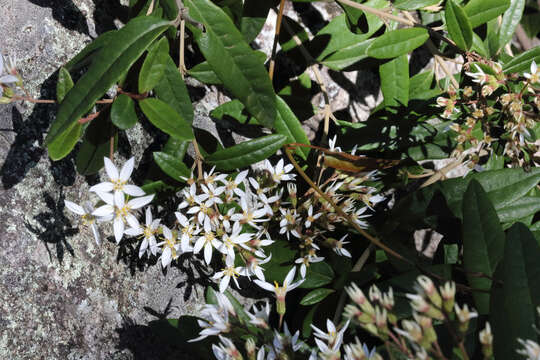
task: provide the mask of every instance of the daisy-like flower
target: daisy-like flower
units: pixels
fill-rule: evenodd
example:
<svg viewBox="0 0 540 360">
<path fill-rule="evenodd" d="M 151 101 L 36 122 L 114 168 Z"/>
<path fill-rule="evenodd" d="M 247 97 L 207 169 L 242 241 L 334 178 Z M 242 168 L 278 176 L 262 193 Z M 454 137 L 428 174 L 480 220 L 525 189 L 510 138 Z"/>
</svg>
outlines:
<svg viewBox="0 0 540 360">
<path fill-rule="evenodd" d="M 231 234 L 224 234 L 222 238 L 222 244 L 219 251 L 225 254 L 233 260 L 235 259 L 235 254 L 234 249 L 236 245 L 244 246 L 242 245 L 249 241 L 250 241 L 253 236 L 253 233 L 244 233 L 240 234 L 241 230 L 242 230 L 240 224 L 236 221 L 233 226 Z"/>
<path fill-rule="evenodd" d="M 160 223 L 160 219 L 153 219 L 151 211 L 148 206 L 145 213 L 145 224 L 141 225 L 137 219 L 136 222 L 128 223 L 131 227 L 124 231 L 126 235 L 133 236 L 143 236 L 143 240 L 141 243 L 139 251 L 139 257 L 141 258 L 144 254 L 148 252 L 148 248 L 153 255 L 157 255 L 157 249 L 158 249 L 155 235 L 157 232 Z M 131 221 L 134 219 L 130 217 Z"/>
<path fill-rule="evenodd" d="M 302 278 L 306 278 L 307 267 L 311 264 L 309 263 L 314 263 L 319 262 L 324 260 L 324 257 L 318 257 L 314 255 L 310 254 L 308 254 L 295 260 L 296 265 L 297 264 L 301 264 L 300 267 L 300 273 Z"/>
<path fill-rule="evenodd" d="M 483 85 L 490 80 L 490 75 L 485 74 L 482 69 L 477 65 L 479 64 L 474 64 L 476 68 L 477 72 L 465 72 L 466 76 L 467 75 L 473 79 L 472 81 L 481 85 Z"/>
<path fill-rule="evenodd" d="M 271 309 L 270 305 L 267 300 L 265 307 L 261 306 L 261 310 L 254 304 L 251 311 L 246 311 L 246 313 L 250 319 L 249 322 L 254 325 L 261 328 L 268 329 L 269 327 L 268 323 Z"/>
<path fill-rule="evenodd" d="M 239 289 L 239 283 L 236 278 L 240 275 L 241 267 L 234 267 L 234 258 L 227 256 L 226 259 L 226 267 L 220 271 L 214 274 L 213 278 L 214 280 L 221 279 L 219 289 L 221 293 L 225 292 L 230 282 L 231 278 L 233 279 Z"/>
<path fill-rule="evenodd" d="M 530 83 L 534 84 L 539 82 L 540 81 L 538 69 L 536 62 L 533 60 L 530 66 L 530 73 L 524 73 L 524 77 L 528 79 Z"/>
<path fill-rule="evenodd" d="M 203 180 L 205 184 L 213 184 L 216 182 L 222 182 L 226 179 L 227 175 L 228 174 L 220 174 L 216 172 L 214 175 L 215 166 L 212 168 L 209 173 L 204 172 Z"/>
<path fill-rule="evenodd" d="M 113 226 L 116 243 L 119 243 L 124 234 L 125 228 L 125 223 L 129 221 L 129 224 L 137 224 L 138 222 L 136 218 L 132 213 L 133 211 L 143 207 L 150 203 L 154 196 L 154 194 L 146 196 L 131 199 L 126 204 L 123 192 L 117 192 L 114 196 L 109 193 L 99 193 L 99 195 L 106 204 L 96 209 L 92 212 L 92 215 L 100 217 L 107 217 L 114 216 Z"/>
<path fill-rule="evenodd" d="M 528 360 L 536 360 L 540 359 L 540 345 L 536 342 L 532 340 L 524 340 L 520 338 L 518 338 L 518 342 L 524 347 L 521 349 L 517 350 L 517 353 L 521 355 L 526 356 Z"/>
<path fill-rule="evenodd" d="M 263 265 L 271 260 L 272 254 L 267 257 L 264 256 L 264 254 L 261 254 L 261 251 L 256 251 L 254 255 L 250 257 L 246 257 L 246 262 L 247 266 L 242 267 L 241 274 L 250 278 L 253 274 L 260 280 L 265 281 L 265 277 L 263 271 L 265 270 L 259 265 Z"/>
<path fill-rule="evenodd" d="M 76 214 L 81 216 L 83 220 L 83 224 L 90 227 L 96 242 L 99 246 L 101 242 L 101 238 L 99 230 L 97 226 L 96 221 L 104 221 L 106 218 L 96 218 L 92 213 L 94 210 L 92 205 L 90 202 L 86 202 L 81 206 L 70 201 L 64 200 L 66 207 L 72 212 Z M 108 218 L 109 219 L 113 218 L 110 215 Z"/>
<path fill-rule="evenodd" d="M 284 209 L 280 207 L 280 211 L 283 216 L 279 224 L 280 225 L 280 229 L 279 233 L 282 234 L 286 233 L 288 241 L 290 238 L 290 234 L 298 238 L 301 238 L 301 236 L 296 229 L 297 225 L 296 221 L 300 215 L 297 214 L 295 209 Z"/>
<path fill-rule="evenodd" d="M 246 200 L 246 196 L 240 199 L 240 203 L 242 210 L 242 214 L 234 214 L 229 218 L 233 221 L 238 221 L 241 225 L 246 223 L 250 225 L 254 228 L 258 230 L 260 229 L 260 226 L 256 225 L 257 222 L 263 222 L 268 220 L 266 219 L 260 219 L 266 215 L 266 211 L 260 207 L 259 209 L 249 206 Z"/>
<path fill-rule="evenodd" d="M 179 212 L 175 212 L 175 217 L 176 215 L 177 220 L 181 227 L 180 231 L 181 249 L 183 253 L 193 251 L 191 244 L 193 237 L 199 233 L 199 228 L 195 226 L 192 222 L 187 219 L 187 217 Z"/>
<path fill-rule="evenodd" d="M 354 222 L 356 222 L 361 228 L 366 229 L 370 226 L 369 225 L 366 221 L 360 219 L 362 219 L 367 218 L 371 216 L 370 214 L 362 215 L 368 208 L 367 206 L 360 209 L 359 209 L 351 214 L 350 215 Z"/>
<path fill-rule="evenodd" d="M 314 223 L 322 214 L 323 213 L 316 213 L 314 216 L 313 213 L 313 207 L 314 206 L 310 205 L 308 211 L 308 215 L 304 224 L 306 228 L 309 228 L 313 222 Z"/>
<path fill-rule="evenodd" d="M 241 360 L 244 358 L 231 340 L 220 335 L 219 337 L 222 342 L 218 345 L 212 344 L 212 349 L 215 356 L 217 360 Z"/>
<path fill-rule="evenodd" d="M 344 241 L 348 234 L 345 234 L 341 239 L 335 242 L 333 249 L 338 255 L 347 257 L 351 257 L 351 255 L 349 251 L 342 246 L 349 243 L 348 241 Z"/>
<path fill-rule="evenodd" d="M 210 264 L 211 261 L 213 248 L 220 249 L 222 245 L 221 241 L 217 240 L 215 234 L 212 230 L 209 222 L 205 222 L 204 227 L 204 231 L 202 235 L 198 238 L 194 246 L 193 251 L 194 254 L 198 254 L 204 246 L 204 258 L 206 263 Z"/>
<path fill-rule="evenodd" d="M 194 196 L 195 203 L 196 204 L 188 209 L 187 214 L 191 214 L 194 215 L 196 220 L 197 220 L 198 224 L 203 225 L 207 221 L 211 221 L 211 215 L 213 211 L 210 204 L 209 206 L 206 202 L 208 198 L 208 194 L 202 194 Z"/>
<path fill-rule="evenodd" d="M 199 333 L 199 337 L 187 341 L 189 342 L 194 342 L 199 341 L 207 337 L 229 332 L 231 329 L 231 325 L 229 322 L 229 311 L 221 311 L 217 306 L 206 304 L 200 314 L 209 320 L 198 320 L 198 325 L 203 329 Z"/>
<path fill-rule="evenodd" d="M 166 268 L 174 259 L 175 261 L 178 257 L 178 250 L 180 249 L 180 245 L 170 229 L 162 224 L 162 230 L 164 241 L 158 244 L 158 246 L 163 246 L 161 257 L 162 268 Z"/>
<path fill-rule="evenodd" d="M 240 190 L 239 185 L 243 183 L 248 173 L 248 170 L 244 170 L 237 175 L 234 180 L 230 179 L 226 179 L 222 180 L 222 182 L 225 187 L 225 192 L 227 199 L 231 199 L 234 195 L 235 194 L 241 198 L 245 196 L 245 192 L 241 189 Z"/>
<path fill-rule="evenodd" d="M 291 164 L 287 164 L 289 165 L 284 166 L 284 160 L 280 159 L 274 168 L 268 160 L 265 161 L 265 165 L 266 169 L 270 172 L 272 179 L 275 183 L 279 183 L 283 181 L 293 180 L 295 176 L 294 174 L 287 174 L 295 167 Z"/>
<path fill-rule="evenodd" d="M 335 326 L 331 320 L 327 319 L 326 325 L 327 327 L 327 332 L 325 332 L 316 327 L 312 323 L 311 326 L 315 332 L 315 341 L 322 353 L 330 352 L 334 352 L 338 351 L 342 343 L 343 339 L 343 335 L 349 324 L 350 320 L 348 320 L 342 328 L 338 332 Z M 320 340 L 326 341 L 324 342 Z"/>
<path fill-rule="evenodd" d="M 329 150 L 331 151 L 340 152 L 342 151 L 340 147 L 337 147 L 335 146 L 337 141 L 337 135 L 336 135 L 331 139 L 329 139 Z"/>
<path fill-rule="evenodd" d="M 4 68 L 4 59 L 2 55 L 0 53 L 0 97 L 2 97 L 3 93 L 3 86 L 10 86 L 17 83 L 20 79 L 12 73 L 14 68 L 13 64 L 8 64 L 7 68 Z M 6 72 L 4 75 L 4 70 L 6 70 Z"/>
<path fill-rule="evenodd" d="M 223 202 L 219 196 L 225 191 L 225 186 L 218 187 L 216 188 L 211 184 L 206 185 L 202 184 L 201 188 L 206 195 L 208 195 L 208 197 L 206 201 L 206 206 L 211 206 L 215 204 L 222 204 Z"/>
<path fill-rule="evenodd" d="M 142 196 L 146 194 L 141 188 L 135 185 L 127 184 L 128 180 L 132 173 L 134 168 L 134 157 L 130 158 L 124 165 L 120 171 L 118 169 L 108 157 L 104 157 L 105 168 L 110 181 L 103 182 L 92 186 L 89 190 L 96 193 L 105 193 L 113 191 L 116 194 L 126 194 L 132 196 Z"/>
<path fill-rule="evenodd" d="M 192 183 L 189 188 L 189 189 L 185 188 L 182 192 L 183 197 L 183 201 L 179 204 L 178 208 L 179 210 L 188 207 L 194 206 L 196 203 L 195 198 L 196 200 L 197 192 L 197 187 L 195 183 Z M 206 199 L 204 199 L 200 201 L 204 201 Z"/>
</svg>

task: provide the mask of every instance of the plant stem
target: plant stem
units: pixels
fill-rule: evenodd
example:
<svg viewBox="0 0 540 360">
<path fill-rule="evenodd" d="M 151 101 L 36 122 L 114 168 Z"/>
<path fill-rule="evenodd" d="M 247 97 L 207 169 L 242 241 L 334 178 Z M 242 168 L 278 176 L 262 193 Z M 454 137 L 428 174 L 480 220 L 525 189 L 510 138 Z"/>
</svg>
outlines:
<svg viewBox="0 0 540 360">
<path fill-rule="evenodd" d="M 275 57 L 277 49 L 277 45 L 279 38 L 280 31 L 284 8 L 285 0 L 281 0 L 277 18 L 272 51 L 269 67 L 269 76 L 272 81 L 273 77 L 275 65 Z"/>
<path fill-rule="evenodd" d="M 198 173 L 198 179 L 201 180 L 203 179 L 202 164 L 202 160 L 203 158 L 200 152 L 197 141 L 195 138 L 192 141 L 193 147 L 194 145 L 194 149 L 196 156 L 196 161 Z"/>
<path fill-rule="evenodd" d="M 187 71 L 185 64 L 184 54 L 185 50 L 185 21 L 183 18 L 180 22 L 180 40 L 179 61 L 179 70 L 183 80 L 185 75 Z"/>
</svg>

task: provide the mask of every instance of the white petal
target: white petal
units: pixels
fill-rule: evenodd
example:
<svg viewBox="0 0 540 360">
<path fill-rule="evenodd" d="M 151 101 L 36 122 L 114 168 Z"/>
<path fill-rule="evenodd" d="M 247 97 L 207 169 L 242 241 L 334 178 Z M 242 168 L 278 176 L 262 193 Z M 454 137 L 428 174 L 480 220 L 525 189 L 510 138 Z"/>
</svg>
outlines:
<svg viewBox="0 0 540 360">
<path fill-rule="evenodd" d="M 119 191 L 115 191 L 113 196 L 114 198 L 114 205 L 119 208 L 121 209 L 122 208 L 125 206 L 125 195 L 123 192 Z"/>
<path fill-rule="evenodd" d="M 103 182 L 90 187 L 89 191 L 92 192 L 98 193 L 99 192 L 103 192 L 105 193 L 110 192 L 113 190 L 114 186 L 111 182 Z"/>
<path fill-rule="evenodd" d="M 143 234 L 143 232 L 141 228 L 129 228 L 124 231 L 124 232 L 126 235 L 133 236 L 138 236 L 142 234 Z M 146 237 L 145 240 L 146 242 Z"/>
<path fill-rule="evenodd" d="M 204 248 L 204 254 L 205 262 L 208 264 L 210 264 L 212 255 L 212 245 L 209 243 L 207 243 Z"/>
<path fill-rule="evenodd" d="M 139 258 L 140 258 L 145 254 L 148 247 L 148 242 L 146 238 L 144 238 L 140 246 L 139 253 Z M 127 234 L 127 231 L 126 232 Z"/>
<path fill-rule="evenodd" d="M 111 205 L 107 205 L 109 204 L 105 205 L 104 205 L 96 209 L 92 212 L 92 215 L 99 217 L 105 217 L 114 214 L 114 207 Z"/>
<path fill-rule="evenodd" d="M 141 230 L 141 226 L 139 222 L 136 217 L 132 216 L 126 216 L 126 219 L 130 227 Z"/>
<path fill-rule="evenodd" d="M 2 55 L 0 53 L 0 74 L 4 73 L 3 72 L 4 66 L 4 60 Z"/>
<path fill-rule="evenodd" d="M 79 205 L 67 200 L 64 200 L 65 206 L 72 212 L 81 216 L 86 214 L 85 210 Z M 1 54 L 0 56 L 1 58 Z"/>
<path fill-rule="evenodd" d="M 151 226 L 152 222 L 152 215 L 150 207 L 147 207 L 145 211 L 145 222 L 146 226 Z"/>
<path fill-rule="evenodd" d="M 262 288 L 268 291 L 275 292 L 275 286 L 267 282 L 259 280 L 255 279 L 257 280 L 254 280 L 255 283 Z"/>
<path fill-rule="evenodd" d="M 97 245 L 100 245 L 101 241 L 101 238 L 98 227 L 97 226 L 94 222 L 92 225 L 91 223 L 91 228 Z"/>
<path fill-rule="evenodd" d="M 131 157 L 124 165 L 121 170 L 120 173 L 119 177 L 121 181 L 127 181 L 132 173 L 134 168 L 134 157 Z M 135 196 L 141 196 L 139 195 L 132 195 Z"/>
<path fill-rule="evenodd" d="M 101 200 L 110 205 L 114 205 L 114 196 L 112 193 L 106 192 L 96 192 L 96 193 L 101 199 Z"/>
<path fill-rule="evenodd" d="M 11 83 L 15 83 L 19 81 L 19 80 L 16 76 L 10 75 L 0 76 L 0 83 L 5 83 L 3 84 Z"/>
<path fill-rule="evenodd" d="M 132 199 L 128 202 L 129 207 L 132 209 L 137 209 L 142 207 L 146 205 L 152 201 L 154 197 L 154 194 L 146 196 L 145 196 Z"/>
<path fill-rule="evenodd" d="M 121 240 L 122 239 L 125 227 L 123 220 L 121 218 L 117 217 L 114 221 L 113 225 L 115 238 L 115 239 L 118 244 Z"/>
<path fill-rule="evenodd" d="M 219 289 L 222 294 L 227 288 L 229 284 L 230 280 L 230 276 L 224 276 L 220 282 Z"/>
<path fill-rule="evenodd" d="M 296 270 L 296 267 L 293 267 L 288 273 L 283 283 L 284 287 L 286 285 L 292 284 L 291 283 L 294 279 L 295 274 Z"/>
<path fill-rule="evenodd" d="M 139 186 L 127 184 L 123 186 L 123 189 L 124 193 L 125 193 L 132 196 L 143 196 L 146 194 Z"/>
<path fill-rule="evenodd" d="M 204 244 L 204 237 L 200 236 L 202 237 L 199 237 L 194 246 L 193 252 L 195 253 L 193 254 L 198 254 L 202 248 Z"/>
<path fill-rule="evenodd" d="M 171 231 L 167 226 L 163 225 L 162 226 L 163 235 L 166 239 L 171 240 L 172 240 L 173 236 Z"/>
<path fill-rule="evenodd" d="M 119 175 L 118 170 L 111 160 L 107 157 L 104 157 L 104 163 L 106 171 L 108 175 L 111 180 L 117 180 L 119 179 Z"/>
<path fill-rule="evenodd" d="M 172 256 L 172 252 L 170 248 L 168 247 L 166 247 L 162 254 L 161 259 L 163 269 L 164 268 L 166 267 L 170 264 Z"/>
</svg>

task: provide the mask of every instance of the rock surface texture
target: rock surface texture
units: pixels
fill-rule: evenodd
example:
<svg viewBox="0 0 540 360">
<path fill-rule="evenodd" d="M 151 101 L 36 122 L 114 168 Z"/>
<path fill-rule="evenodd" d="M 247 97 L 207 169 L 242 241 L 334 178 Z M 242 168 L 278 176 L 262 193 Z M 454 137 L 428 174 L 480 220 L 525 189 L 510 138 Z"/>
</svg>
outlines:
<svg viewBox="0 0 540 360">
<path fill-rule="evenodd" d="M 176 317 L 183 314 L 196 314 L 202 305 L 203 286 L 198 286 L 201 276 L 186 263 L 183 269 L 173 268 L 165 275 L 159 267 L 137 262 L 137 249 L 118 247 L 110 237 L 97 246 L 90 232 L 64 207 L 64 198 L 79 203 L 92 198 L 88 191 L 89 185 L 99 181 L 98 177 L 84 178 L 76 174 L 72 156 L 56 163 L 50 160 L 42 145 L 45 134 L 56 112 L 56 105 L 24 103 L 0 105 L 0 359 L 188 359 L 189 355 L 183 354 L 162 344 L 146 325 L 159 317 Z M 117 0 L 0 0 L 2 19 L 0 23 L 0 53 L 14 55 L 30 96 L 41 99 L 54 99 L 58 69 L 95 37 L 119 25 L 128 9 Z M 355 121 L 363 120 L 380 99 L 377 88 L 373 88 L 374 73 L 352 73 L 334 74 L 323 71 L 334 110 L 344 110 Z M 147 149 L 157 135 L 139 126 L 130 130 L 120 153 L 120 159 L 135 156 L 139 169 L 135 174 L 135 182 L 152 160 Z M 208 118 L 208 112 L 226 99 L 211 88 L 199 86 L 195 125 L 216 132 L 214 123 Z M 258 40 L 262 49 L 266 38 L 272 39 L 275 16 L 272 12 L 268 23 Z M 306 122 L 308 132 L 312 138 L 320 125 L 320 115 Z M 328 9 L 306 5 L 322 14 L 323 21 L 336 14 L 336 8 Z M 103 226 L 106 237 L 112 233 L 109 226 Z M 318 107 L 322 101 L 317 97 L 311 101 Z M 338 76 L 342 86 L 331 80 Z"/>
</svg>

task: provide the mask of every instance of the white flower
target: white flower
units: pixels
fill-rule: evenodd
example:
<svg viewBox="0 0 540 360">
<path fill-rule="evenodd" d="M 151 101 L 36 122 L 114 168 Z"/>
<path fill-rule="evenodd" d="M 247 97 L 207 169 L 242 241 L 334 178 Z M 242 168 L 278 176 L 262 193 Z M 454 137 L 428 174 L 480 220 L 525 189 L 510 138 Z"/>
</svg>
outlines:
<svg viewBox="0 0 540 360">
<path fill-rule="evenodd" d="M 250 319 L 250 323 L 258 327 L 268 329 L 269 327 L 268 323 L 270 314 L 270 309 L 271 311 L 270 305 L 267 300 L 265 307 L 261 306 L 261 310 L 254 304 L 252 307 L 252 311 L 246 311 L 246 313 Z"/>
<path fill-rule="evenodd" d="M 345 331 L 349 324 L 350 320 L 348 320 L 342 328 L 338 332 L 332 321 L 331 322 L 328 318 L 326 323 L 327 327 L 327 331 L 326 333 L 313 325 L 311 325 L 315 332 L 314 334 L 316 338 L 315 341 L 322 353 L 333 353 L 338 351 L 342 343 L 343 339 L 343 335 Z M 325 339 L 326 343 L 322 341 L 320 341 Z"/>
<path fill-rule="evenodd" d="M 200 195 L 196 195 L 194 199 L 195 205 L 189 208 L 188 212 L 186 213 L 195 215 L 195 219 L 197 220 L 198 224 L 202 225 L 206 222 L 211 220 L 210 216 L 211 210 L 211 205 L 209 205 L 205 202 L 208 198 L 208 194 L 202 194 Z"/>
<path fill-rule="evenodd" d="M 265 161 L 265 165 L 266 169 L 270 172 L 272 179 L 275 183 L 279 183 L 282 181 L 286 181 L 294 179 L 295 175 L 293 174 L 287 174 L 295 167 L 291 164 L 287 164 L 289 165 L 284 166 L 284 160 L 280 159 L 274 168 L 268 160 Z"/>
<path fill-rule="evenodd" d="M 234 260 L 235 256 L 234 248 L 236 244 L 237 245 L 243 246 L 241 245 L 249 241 L 250 241 L 253 236 L 253 233 L 244 233 L 240 234 L 241 228 L 240 224 L 236 221 L 233 226 L 232 233 L 230 234 L 224 234 L 222 238 L 222 244 L 219 250 L 221 252 Z"/>
<path fill-rule="evenodd" d="M 89 190 L 96 193 L 105 193 L 113 191 L 116 194 L 120 193 L 132 196 L 142 196 L 146 194 L 140 187 L 133 185 L 127 184 L 134 167 L 134 157 L 130 158 L 124 165 L 120 171 L 118 169 L 108 157 L 104 157 L 105 168 L 110 181 L 103 182 L 92 186 Z"/>
<path fill-rule="evenodd" d="M 265 257 L 263 256 L 262 260 L 256 256 L 252 256 L 246 259 L 247 266 L 242 268 L 241 274 L 249 278 L 254 274 L 259 280 L 265 281 L 265 277 L 263 271 L 265 270 L 260 265 L 267 263 L 271 260 L 272 255 Z M 256 252 L 255 255 L 263 255 L 259 252 Z"/>
<path fill-rule="evenodd" d="M 4 59 L 2 55 L 0 53 L 0 98 L 3 94 L 3 89 L 2 85 L 9 85 L 17 83 L 19 80 L 19 78 L 13 74 L 10 74 L 11 69 L 13 66 L 12 64 L 8 64 L 8 66 L 6 74 L 4 76 Z"/>
<path fill-rule="evenodd" d="M 213 248 L 219 249 L 222 245 L 220 241 L 215 238 L 215 234 L 212 230 L 209 222 L 206 222 L 204 226 L 204 230 L 203 234 L 197 240 L 194 246 L 193 250 L 194 254 L 198 254 L 204 245 L 204 258 L 206 263 L 210 264 L 212 256 L 212 252 Z"/>
<path fill-rule="evenodd" d="M 211 206 L 215 204 L 222 204 L 223 202 L 219 197 L 225 190 L 225 186 L 217 187 L 216 189 L 212 184 L 208 184 L 206 187 L 204 184 L 200 186 L 204 193 L 208 195 L 208 198 L 205 204 L 207 206 Z"/>
<path fill-rule="evenodd" d="M 255 223 L 267 221 L 267 219 L 261 219 L 266 213 L 264 209 L 259 209 L 250 207 L 247 202 L 245 197 L 240 199 L 240 203 L 242 210 L 242 214 L 234 214 L 229 218 L 233 221 L 238 221 L 242 224 L 246 223 L 250 225 L 259 231 L 260 227 Z"/>
<path fill-rule="evenodd" d="M 356 222 L 360 227 L 365 229 L 369 227 L 369 225 L 366 221 L 360 220 L 371 216 L 370 214 L 365 215 L 361 215 L 368 209 L 368 207 L 364 207 L 360 209 L 359 209 L 350 215 L 354 222 Z"/>
<path fill-rule="evenodd" d="M 532 340 L 525 340 L 518 338 L 518 342 L 523 346 L 523 349 L 516 350 L 518 354 L 526 356 L 528 360 L 539 360 L 540 358 L 540 345 L 536 342 Z"/>
<path fill-rule="evenodd" d="M 193 236 L 198 234 L 200 230 L 188 220 L 186 216 L 178 212 L 175 212 L 175 215 L 179 224 L 181 225 L 181 233 L 180 237 L 181 243 L 181 249 L 183 253 L 192 251 L 193 249 L 191 243 Z"/>
<path fill-rule="evenodd" d="M 477 72 L 465 72 L 465 74 L 473 78 L 473 82 L 479 83 L 480 85 L 484 85 L 488 80 L 489 82 L 489 75 L 486 75 L 483 71 L 478 65 L 479 64 L 474 64 L 476 68 Z"/>
<path fill-rule="evenodd" d="M 278 300 L 284 301 L 287 292 L 289 292 L 293 290 L 304 282 L 304 279 L 300 280 L 296 282 L 292 282 L 294 279 L 296 269 L 294 266 L 288 273 L 285 278 L 281 287 L 277 283 L 273 284 L 264 281 L 258 280 L 253 281 L 262 288 L 268 291 L 274 292 L 274 294 Z"/>
<path fill-rule="evenodd" d="M 318 257 L 311 254 L 309 254 L 295 260 L 296 265 L 297 264 L 301 264 L 300 269 L 300 273 L 302 278 L 306 278 L 307 267 L 308 267 L 310 263 L 315 263 L 324 260 L 324 257 Z"/>
<path fill-rule="evenodd" d="M 156 240 L 155 235 L 158 229 L 160 223 L 160 219 L 153 219 L 151 211 L 148 206 L 145 213 L 145 225 L 141 225 L 138 220 L 134 223 L 129 225 L 137 225 L 125 230 L 125 234 L 132 236 L 138 236 L 143 235 L 143 240 L 140 246 L 139 253 L 140 259 L 147 251 L 150 246 L 150 251 L 153 255 L 157 255 L 157 249 L 158 249 Z"/>
<path fill-rule="evenodd" d="M 125 222 L 128 222 L 132 227 L 136 227 L 138 223 L 137 219 L 132 213 L 132 211 L 143 207 L 152 201 L 154 194 L 136 198 L 129 200 L 126 204 L 125 202 L 124 193 L 118 192 L 114 195 L 107 193 L 99 193 L 100 196 L 106 204 L 96 209 L 92 212 L 92 215 L 100 217 L 104 217 L 114 215 L 114 220 L 113 225 L 116 242 L 119 243 L 123 236 L 125 228 Z"/>
<path fill-rule="evenodd" d="M 194 342 L 199 341 L 209 336 L 217 335 L 221 333 L 226 333 L 230 331 L 230 324 L 228 319 L 229 311 L 219 311 L 218 307 L 214 305 L 205 305 L 200 314 L 210 319 L 208 320 L 198 320 L 198 325 L 204 329 L 200 331 L 199 337 L 187 341 L 190 342 Z"/>
<path fill-rule="evenodd" d="M 209 173 L 204 172 L 203 181 L 204 179 L 205 184 L 213 184 L 213 183 L 218 181 L 223 182 L 224 178 L 225 180 L 227 176 L 227 174 L 223 174 L 215 173 L 214 175 L 215 165 L 210 171 Z"/>
<path fill-rule="evenodd" d="M 240 197 L 244 197 L 245 195 L 244 191 L 238 187 L 243 182 L 246 177 L 248 173 L 248 169 L 238 173 L 238 174 L 234 180 L 230 180 L 226 179 L 222 180 L 223 185 L 225 185 L 225 193 L 228 198 L 232 198 L 234 194 L 235 194 Z"/>
<path fill-rule="evenodd" d="M 466 304 L 465 303 L 461 309 L 457 303 L 453 306 L 455 306 L 455 311 L 458 317 L 459 321 L 463 323 L 467 322 L 471 319 L 477 317 L 478 317 L 478 313 L 473 311 L 470 311 L 468 305 Z"/>
<path fill-rule="evenodd" d="M 349 235 L 347 234 L 346 234 L 339 240 L 335 243 L 333 250 L 339 255 L 347 257 L 351 257 L 351 255 L 349 251 L 344 248 L 343 249 L 343 245 L 348 244 L 349 242 L 343 240 Z"/>
<path fill-rule="evenodd" d="M 539 78 L 538 68 L 536 62 L 533 60 L 530 67 L 530 73 L 524 73 L 524 77 L 528 79 L 530 83 L 538 83 L 540 79 Z"/>
<path fill-rule="evenodd" d="M 337 135 L 336 135 L 331 139 L 329 139 L 329 150 L 331 151 L 340 152 L 342 151 L 340 147 L 335 147 L 337 140 Z"/>
<path fill-rule="evenodd" d="M 92 215 L 93 210 L 94 210 L 92 205 L 90 202 L 86 202 L 81 206 L 70 201 L 64 200 L 66 207 L 72 212 L 78 215 L 82 216 L 84 225 L 86 225 L 90 227 L 92 231 L 94 237 L 97 244 L 100 245 L 101 241 L 100 233 L 95 220 L 104 221 Z"/>
<path fill-rule="evenodd" d="M 310 227 L 312 223 L 316 221 L 322 214 L 323 213 L 316 213 L 314 216 L 313 213 L 313 207 L 314 206 L 310 205 L 308 211 L 308 215 L 305 222 L 305 227 L 308 228 Z"/>
<path fill-rule="evenodd" d="M 212 277 L 214 280 L 221 279 L 219 287 L 220 292 L 223 293 L 227 288 L 230 282 L 231 278 L 235 281 L 238 288 L 239 285 L 236 279 L 240 273 L 241 267 L 234 267 L 234 258 L 227 256 L 226 259 L 226 267 L 221 270 L 223 271 L 218 272 Z"/>
<path fill-rule="evenodd" d="M 280 207 L 280 211 L 283 216 L 279 224 L 280 225 L 280 229 L 279 233 L 281 234 L 286 233 L 288 241 L 290 237 L 289 233 L 298 238 L 302 237 L 301 236 L 296 229 L 297 226 L 296 221 L 300 215 L 297 214 L 295 209 L 289 209 L 285 210 Z"/>
<path fill-rule="evenodd" d="M 189 189 L 185 188 L 182 192 L 184 199 L 180 205 L 179 204 L 178 209 L 182 209 L 187 207 L 195 205 L 196 202 L 195 199 L 197 195 L 196 193 L 197 191 L 196 184 L 192 183 L 189 188 Z"/>
<path fill-rule="evenodd" d="M 180 243 L 179 245 L 176 238 L 168 227 L 162 225 L 162 230 L 164 241 L 158 244 L 158 246 L 163 246 L 161 257 L 162 268 L 166 268 L 170 264 L 172 260 L 178 259 L 178 251 L 180 247 Z"/>
</svg>

